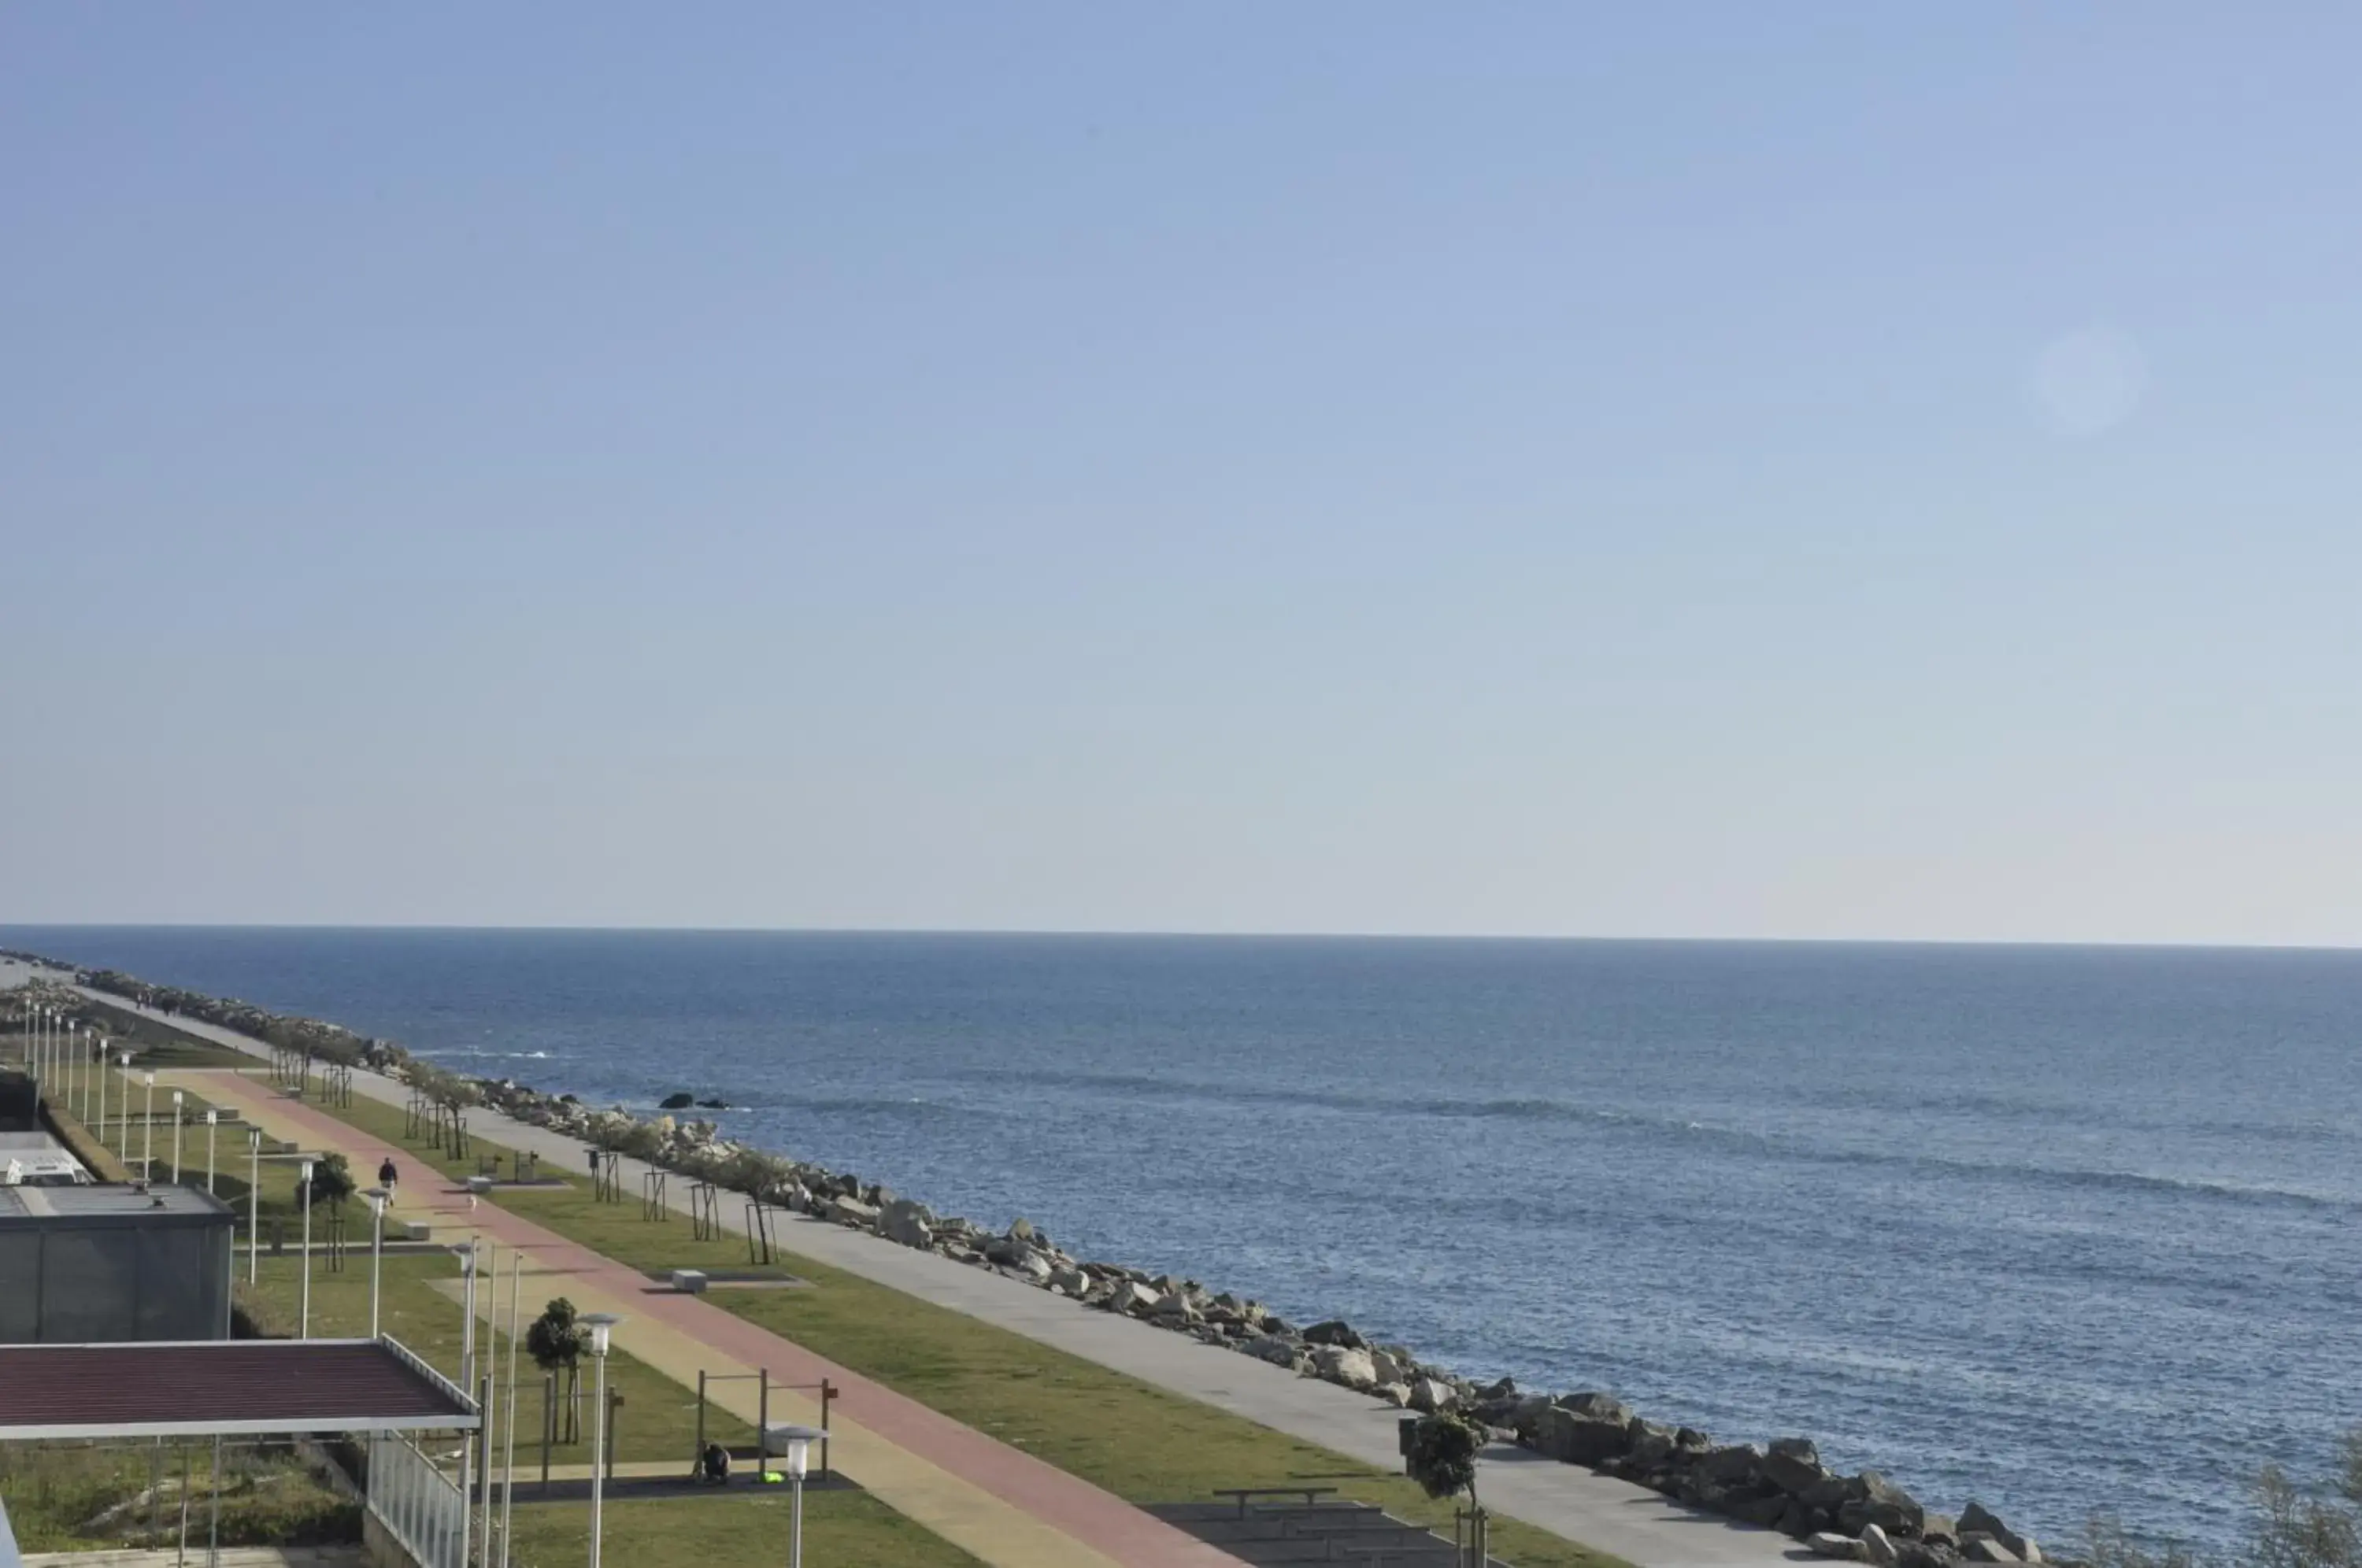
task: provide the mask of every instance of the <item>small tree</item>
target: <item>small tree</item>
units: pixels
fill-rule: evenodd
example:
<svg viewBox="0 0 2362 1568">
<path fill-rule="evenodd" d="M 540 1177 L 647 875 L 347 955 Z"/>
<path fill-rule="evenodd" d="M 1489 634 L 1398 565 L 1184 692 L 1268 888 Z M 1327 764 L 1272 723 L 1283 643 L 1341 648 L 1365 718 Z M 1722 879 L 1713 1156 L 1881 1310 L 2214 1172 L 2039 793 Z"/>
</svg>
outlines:
<svg viewBox="0 0 2362 1568">
<path fill-rule="evenodd" d="M 564 1430 L 559 1441 L 569 1444 L 579 1441 L 579 1363 L 589 1347 L 589 1330 L 578 1322 L 575 1306 L 567 1297 L 550 1299 L 544 1310 L 528 1328 L 525 1342 L 526 1352 L 545 1373 L 564 1372 L 566 1377 Z"/>
<path fill-rule="evenodd" d="M 1476 1494 L 1476 1456 L 1483 1444 L 1483 1434 L 1460 1416 L 1440 1410 L 1420 1419 L 1414 1428 L 1407 1465 L 1409 1474 L 1431 1498 L 1446 1499 L 1465 1492 L 1473 1530 L 1469 1560 L 1481 1567 L 1486 1558 L 1485 1516 Z"/>
<path fill-rule="evenodd" d="M 300 1187 L 299 1194 L 300 1201 L 305 1208 L 323 1200 L 333 1207 L 340 1205 L 358 1189 L 344 1154 L 331 1153 L 315 1159 L 311 1183 Z"/>
</svg>

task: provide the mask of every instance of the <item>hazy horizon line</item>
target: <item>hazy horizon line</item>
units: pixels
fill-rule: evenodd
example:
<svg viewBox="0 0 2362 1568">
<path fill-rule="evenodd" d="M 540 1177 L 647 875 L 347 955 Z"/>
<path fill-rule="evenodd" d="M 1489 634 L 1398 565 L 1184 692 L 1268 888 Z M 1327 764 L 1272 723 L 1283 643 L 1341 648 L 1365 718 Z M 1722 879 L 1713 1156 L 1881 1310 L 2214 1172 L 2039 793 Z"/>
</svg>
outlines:
<svg viewBox="0 0 2362 1568">
<path fill-rule="evenodd" d="M 1406 931 L 1219 931 L 1131 927 L 1090 929 L 1053 927 L 670 925 L 308 922 L 0 922 L 0 933 L 149 931 L 663 935 L 865 936 L 1275 942 L 1363 942 L 1829 947 L 1966 948 L 2362 954 L 2362 944 L 2084 938 L 1897 937 L 1496 933 L 1438 933 Z"/>
</svg>

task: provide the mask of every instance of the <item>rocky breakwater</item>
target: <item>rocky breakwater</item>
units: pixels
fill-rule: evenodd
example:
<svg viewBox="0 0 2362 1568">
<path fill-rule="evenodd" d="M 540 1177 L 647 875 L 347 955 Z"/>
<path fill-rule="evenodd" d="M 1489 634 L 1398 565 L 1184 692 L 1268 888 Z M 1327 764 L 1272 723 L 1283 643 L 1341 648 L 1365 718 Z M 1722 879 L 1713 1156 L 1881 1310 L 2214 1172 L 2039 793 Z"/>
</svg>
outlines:
<svg viewBox="0 0 2362 1568">
<path fill-rule="evenodd" d="M 754 1150 L 723 1137 L 713 1122 L 592 1109 L 568 1096 L 550 1097 L 505 1080 L 474 1082 L 480 1099 L 507 1114 L 757 1198 L 998 1274 L 1043 1290 L 1352 1390 L 1395 1408 L 1459 1414 L 1502 1441 L 1654 1490 L 1687 1505 L 1794 1536 L 1825 1557 L 1903 1568 L 2044 1562 L 2039 1546 L 1972 1501 L 1957 1518 L 1932 1511 L 1874 1470 L 1843 1474 L 1824 1464 L 1812 1440 L 1790 1436 L 1763 1444 L 1722 1442 L 1694 1429 L 1650 1421 L 1607 1393 L 1542 1394 L 1522 1391 L 1507 1377 L 1479 1383 L 1332 1319 L 1299 1327 L 1253 1299 L 1163 1272 L 1078 1257 L 1023 1218 L 995 1231 L 843 1172 Z"/>
</svg>

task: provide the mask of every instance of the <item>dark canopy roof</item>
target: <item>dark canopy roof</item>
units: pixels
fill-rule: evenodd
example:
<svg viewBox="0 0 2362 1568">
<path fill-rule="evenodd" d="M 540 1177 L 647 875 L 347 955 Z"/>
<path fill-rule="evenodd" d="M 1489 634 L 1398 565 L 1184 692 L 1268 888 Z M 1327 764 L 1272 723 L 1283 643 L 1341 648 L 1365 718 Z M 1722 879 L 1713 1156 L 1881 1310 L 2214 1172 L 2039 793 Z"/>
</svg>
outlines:
<svg viewBox="0 0 2362 1568">
<path fill-rule="evenodd" d="M 480 1421 L 472 1401 L 394 1342 L 313 1340 L 0 1346 L 0 1441 L 12 1440 L 475 1428 Z"/>
</svg>

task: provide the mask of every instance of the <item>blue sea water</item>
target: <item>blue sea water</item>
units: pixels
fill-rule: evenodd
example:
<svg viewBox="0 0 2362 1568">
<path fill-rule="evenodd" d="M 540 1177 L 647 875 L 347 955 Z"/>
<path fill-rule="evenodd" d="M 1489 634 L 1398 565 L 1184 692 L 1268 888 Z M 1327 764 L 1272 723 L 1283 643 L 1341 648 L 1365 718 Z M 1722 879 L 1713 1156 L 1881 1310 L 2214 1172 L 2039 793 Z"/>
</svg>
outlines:
<svg viewBox="0 0 2362 1568">
<path fill-rule="evenodd" d="M 1169 1270 L 1260 1297 L 1297 1320 L 1335 1314 L 1469 1374 L 1617 1392 L 1647 1413 L 1744 1439 L 1807 1431 L 1834 1463 L 1876 1465 L 1947 1510 L 1973 1496 L 2044 1536 L 2070 1539 L 2102 1507 L 2140 1530 L 2221 1545 L 2242 1528 L 2247 1481 L 2266 1461 L 2317 1474 L 2362 1411 L 2362 954 L 2296 952 L 1685 944 L 847 934 L 12 928 L 0 943 L 344 1022 L 468 1069 L 643 1108 L 677 1088 L 726 1096 L 725 1130 L 995 1223 L 1022 1213 L 1080 1253 Z"/>
</svg>

